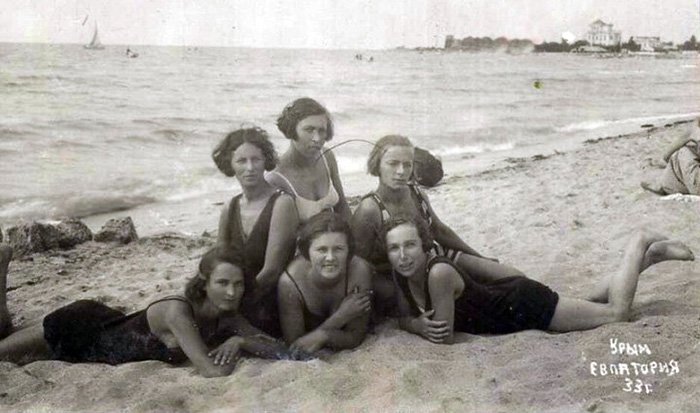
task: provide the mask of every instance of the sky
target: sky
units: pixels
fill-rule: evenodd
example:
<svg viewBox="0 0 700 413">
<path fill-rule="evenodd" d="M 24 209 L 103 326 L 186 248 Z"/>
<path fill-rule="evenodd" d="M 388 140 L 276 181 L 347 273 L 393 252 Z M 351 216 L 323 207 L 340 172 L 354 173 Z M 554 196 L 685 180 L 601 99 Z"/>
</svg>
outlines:
<svg viewBox="0 0 700 413">
<path fill-rule="evenodd" d="M 625 40 L 632 36 L 659 36 L 665 41 L 683 42 L 693 34 L 700 39 L 700 0 L 361 0 L 0 0 L 0 42 L 88 43 L 97 23 L 102 44 L 138 45 L 142 44 L 241 47 L 374 49 L 395 47 L 442 46 L 446 35 L 451 34 L 458 38 L 470 36 L 483 37 L 529 38 L 537 43 L 544 41 L 559 41 L 563 33 L 569 32 L 583 39 L 589 24 L 597 19 L 613 24 Z"/>
</svg>

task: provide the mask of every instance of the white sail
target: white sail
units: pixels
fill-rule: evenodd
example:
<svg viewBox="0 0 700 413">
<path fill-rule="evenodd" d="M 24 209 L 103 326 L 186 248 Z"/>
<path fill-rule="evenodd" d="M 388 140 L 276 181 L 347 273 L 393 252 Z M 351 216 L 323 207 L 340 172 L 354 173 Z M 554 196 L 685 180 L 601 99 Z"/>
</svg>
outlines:
<svg viewBox="0 0 700 413">
<path fill-rule="evenodd" d="M 93 36 L 91 42 L 87 45 L 84 46 L 84 48 L 89 49 L 96 50 L 100 50 L 104 49 L 104 47 L 101 43 L 99 39 L 97 24 L 95 24 L 95 27 Z"/>
</svg>

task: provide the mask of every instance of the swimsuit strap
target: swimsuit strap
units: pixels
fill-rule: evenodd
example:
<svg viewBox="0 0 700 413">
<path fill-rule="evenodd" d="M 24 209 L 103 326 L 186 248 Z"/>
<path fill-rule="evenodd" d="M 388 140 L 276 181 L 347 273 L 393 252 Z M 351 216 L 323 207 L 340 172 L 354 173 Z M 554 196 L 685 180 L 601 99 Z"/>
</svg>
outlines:
<svg viewBox="0 0 700 413">
<path fill-rule="evenodd" d="M 291 183 L 282 173 L 275 171 L 270 171 L 269 174 L 275 174 L 282 178 L 292 190 L 295 197 L 299 197 L 299 195 L 292 184 Z"/>
<path fill-rule="evenodd" d="M 362 201 L 367 198 L 371 198 L 376 203 L 380 210 L 382 222 L 384 225 L 391 217 L 391 215 L 383 202 L 376 192 L 371 192 L 362 197 Z"/>
<path fill-rule="evenodd" d="M 181 301 L 186 303 L 189 305 L 191 312 L 192 310 L 192 315 L 194 318 L 194 309 L 191 302 L 186 298 L 181 296 L 173 295 L 172 296 L 168 296 L 154 301 L 149 304 L 144 311 L 146 311 L 153 305 L 160 302 L 171 300 Z"/>
<path fill-rule="evenodd" d="M 304 308 L 308 309 L 308 307 L 305 301 L 304 296 L 296 281 L 295 280 L 287 270 L 285 268 L 284 272 L 290 279 L 296 288 L 301 298 Z"/>
<path fill-rule="evenodd" d="M 428 204 L 425 198 L 416 184 L 409 184 L 409 188 L 411 189 L 419 204 L 420 209 L 424 219 L 426 220 L 429 225 L 432 225 L 432 218 Z"/>
</svg>

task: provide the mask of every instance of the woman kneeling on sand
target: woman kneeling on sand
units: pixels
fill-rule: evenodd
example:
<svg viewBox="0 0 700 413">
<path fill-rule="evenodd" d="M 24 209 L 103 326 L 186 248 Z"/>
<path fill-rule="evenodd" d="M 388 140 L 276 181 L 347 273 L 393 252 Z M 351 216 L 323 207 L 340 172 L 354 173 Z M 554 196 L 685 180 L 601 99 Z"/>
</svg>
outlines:
<svg viewBox="0 0 700 413">
<path fill-rule="evenodd" d="M 293 256 L 295 236 L 298 224 L 298 219 L 293 198 L 270 184 L 264 179 L 264 173 L 274 168 L 277 160 L 276 153 L 264 130 L 257 128 L 245 128 L 229 133 L 212 152 L 212 157 L 218 168 L 228 177 L 236 176 L 243 192 L 235 196 L 224 206 L 220 218 L 217 245 L 224 254 L 233 254 L 240 257 L 244 275 L 245 291 L 240 311 L 254 326 L 275 337 L 281 337 L 277 304 L 277 283 L 282 272 Z"/>
<path fill-rule="evenodd" d="M 399 288 L 398 304 L 401 315 L 399 323 L 402 329 L 422 336 L 435 343 L 452 343 L 454 330 L 476 334 L 486 333 L 503 334 L 529 329 L 536 329 L 562 332 L 595 328 L 603 324 L 627 320 L 640 273 L 653 264 L 668 260 L 694 260 L 693 254 L 685 245 L 649 231 L 639 231 L 629 242 L 619 271 L 603 281 L 603 290 L 608 292 L 596 302 L 560 296 L 544 285 L 525 277 L 509 277 L 485 283 L 476 282 L 458 269 L 452 261 L 433 254 L 433 243 L 427 228 L 421 222 L 408 218 L 398 217 L 391 220 L 384 229 L 388 256 L 394 271 L 394 279 Z"/>
<path fill-rule="evenodd" d="M 377 189 L 364 197 L 353 215 L 352 224 L 354 238 L 364 241 L 357 247 L 357 254 L 372 264 L 377 275 L 374 280 L 374 287 L 377 294 L 377 305 L 386 307 L 394 304 L 394 290 L 391 278 L 391 266 L 388 261 L 382 235 L 382 228 L 391 217 L 397 215 L 407 215 L 423 221 L 429 228 L 440 254 L 446 256 L 471 276 L 478 280 L 486 281 L 508 276 L 523 275 L 519 270 L 482 256 L 468 245 L 449 227 L 441 221 L 434 211 L 427 197 L 412 181 L 414 158 L 414 147 L 408 138 L 398 135 L 388 135 L 378 140 L 370 154 L 367 164 L 368 173 L 379 178 Z M 379 308 L 380 313 L 390 312 L 388 308 Z"/>
<path fill-rule="evenodd" d="M 354 255 L 354 242 L 348 223 L 338 214 L 328 211 L 324 211 L 314 216 L 301 228 L 298 240 L 298 246 L 301 256 L 293 261 L 280 279 L 278 288 L 280 315 L 284 337 L 292 350 L 300 350 L 307 353 L 313 353 L 324 347 L 335 349 L 347 349 L 357 347 L 365 338 L 371 305 L 371 270 L 365 261 Z"/>
<path fill-rule="evenodd" d="M 656 184 L 645 182 L 641 183 L 642 188 L 660 195 L 667 195 L 676 193 L 683 194 L 700 195 L 700 119 L 694 123 L 690 131 L 682 136 L 671 145 L 664 154 L 663 159 L 667 163 L 664 172 L 659 178 Z"/>
<path fill-rule="evenodd" d="M 54 359 L 72 362 L 100 362 L 114 364 L 146 360 L 159 360 L 177 365 L 189 359 L 204 377 L 226 376 L 233 371 L 239 350 L 263 357 L 273 358 L 284 357 L 287 348 L 250 325 L 237 311 L 244 291 L 243 275 L 239 264 L 233 259 L 220 257 L 215 250 L 209 251 L 200 261 L 198 274 L 186 284 L 185 296 L 171 296 L 152 302 L 146 309 L 127 315 L 93 300 L 80 300 L 56 310 L 44 317 L 43 321 L 11 333 L 10 317 L 6 305 L 6 276 L 13 249 L 0 244 L 0 321 L 0 325 L 8 326 L 0 343 L 0 360 L 24 363 L 45 359 Z M 218 345 L 210 352 L 208 345 Z"/>
</svg>

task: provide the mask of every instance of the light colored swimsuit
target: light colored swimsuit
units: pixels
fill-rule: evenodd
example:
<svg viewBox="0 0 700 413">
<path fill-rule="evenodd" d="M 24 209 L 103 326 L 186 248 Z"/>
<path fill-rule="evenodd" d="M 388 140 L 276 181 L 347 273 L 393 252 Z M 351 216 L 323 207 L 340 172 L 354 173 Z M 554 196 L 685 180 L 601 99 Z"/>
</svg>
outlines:
<svg viewBox="0 0 700 413">
<path fill-rule="evenodd" d="M 269 174 L 275 174 L 282 178 L 293 192 L 295 202 L 299 216 L 300 223 L 305 223 L 313 216 L 326 209 L 331 209 L 338 203 L 340 199 L 339 195 L 334 186 L 331 178 L 331 174 L 325 156 L 322 156 L 329 180 L 329 187 L 326 195 L 318 200 L 310 200 L 299 195 L 294 187 L 288 179 L 282 174 L 276 171 L 269 172 Z"/>
<path fill-rule="evenodd" d="M 674 193 L 700 195 L 700 147 L 697 143 L 694 147 L 690 146 L 685 146 L 672 154 L 661 178 L 661 188 L 668 194 Z"/>
</svg>

